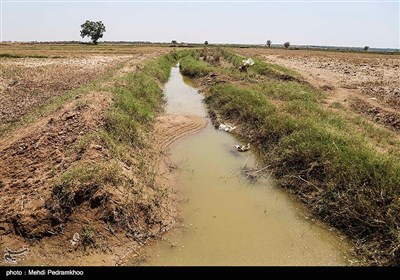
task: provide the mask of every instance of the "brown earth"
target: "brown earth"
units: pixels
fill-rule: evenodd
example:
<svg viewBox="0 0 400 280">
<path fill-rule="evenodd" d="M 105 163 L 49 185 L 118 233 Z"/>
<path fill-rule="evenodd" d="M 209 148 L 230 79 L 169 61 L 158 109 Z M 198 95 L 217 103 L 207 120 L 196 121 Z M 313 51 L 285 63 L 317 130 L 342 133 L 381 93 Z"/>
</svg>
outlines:
<svg viewBox="0 0 400 280">
<path fill-rule="evenodd" d="M 170 49 L 159 47 L 111 46 L 98 46 L 35 44 L 0 44 L 0 54 L 8 54 L 17 56 L 17 58 L 0 57 L 0 136 L 6 132 L 8 128 L 18 122 L 28 114 L 50 100 L 63 95 L 69 91 L 94 80 L 101 78 L 107 73 L 123 66 L 119 74 L 123 74 L 123 71 L 135 70 L 135 66 L 145 60 L 158 54 L 166 53 Z M 44 58 L 29 57 L 38 55 Z"/>
<path fill-rule="evenodd" d="M 156 126 L 154 131 L 154 135 L 157 140 L 155 143 L 154 149 L 163 153 L 174 143 L 181 138 L 187 135 L 192 134 L 202 129 L 207 125 L 207 121 L 203 118 L 197 116 L 191 115 L 164 115 L 156 119 L 157 121 Z"/>
<path fill-rule="evenodd" d="M 327 105 L 338 103 L 368 117 L 376 123 L 382 124 L 400 134 L 400 56 L 368 53 L 348 53 L 304 50 L 288 50 L 269 48 L 263 49 L 237 49 L 238 52 L 244 55 L 258 57 L 268 62 L 278 64 L 297 71 L 302 74 L 305 79 L 316 87 L 328 93 Z"/>
<path fill-rule="evenodd" d="M 17 265 L 132 265 L 142 257 L 140 248 L 173 226 L 180 219 L 178 205 L 179 198 L 177 184 L 170 171 L 175 169 L 168 160 L 168 148 L 176 141 L 186 135 L 196 132 L 206 125 L 206 120 L 193 116 L 162 116 L 157 119 L 153 135 L 148 136 L 154 144 L 143 150 L 133 147 L 130 155 L 134 161 L 143 160 L 152 172 L 157 172 L 154 187 L 145 187 L 150 179 L 137 177 L 135 167 L 118 159 L 99 135 L 104 126 L 104 116 L 112 101 L 112 94 L 106 88 L 113 84 L 113 79 L 102 82 L 104 91 L 86 89 L 54 111 L 47 112 L 31 122 L 0 136 L 0 252 L 6 252 L 6 248 L 17 250 L 28 244 L 29 253 L 17 258 Z M 9 102 L 9 106 L 0 107 L 1 121 L 6 124 L 19 119 L 38 106 L 45 104 L 50 97 L 59 96 L 89 81 L 100 77 L 108 71 L 115 77 L 141 68 L 141 63 L 167 52 L 167 48 L 140 48 L 124 56 L 94 56 L 90 54 L 81 54 L 64 58 L 23 58 L 3 59 L 2 69 L 7 69 L 7 75 L 18 81 L 12 84 L 4 81 L 0 97 Z M 98 177 L 105 180 L 98 183 L 77 187 L 73 179 L 99 166 L 104 167 Z M 73 174 L 70 188 L 60 185 L 61 174 Z M 18 86 L 28 84 L 30 73 L 39 77 L 32 86 Z M 10 265 L 5 260 L 1 259 L 0 265 Z M 20 69 L 14 73 L 9 71 L 13 67 Z M 41 68 L 38 72 L 31 72 L 32 68 Z M 75 245 L 73 241 L 77 233 L 79 237 Z M 99 73 L 93 74 L 92 70 L 100 68 Z M 13 92 L 17 100 L 10 101 Z M 27 96 L 20 106 L 22 96 Z M 119 170 L 125 170 L 120 174 L 115 174 Z"/>
<path fill-rule="evenodd" d="M 61 234 L 51 238 L 51 232 L 39 242 L 28 242 L 30 251 L 28 255 L 18 263 L 22 265 L 37 265 L 41 264 L 52 265 L 133 265 L 140 261 L 142 256 L 141 246 L 147 243 L 147 239 L 143 244 L 123 234 L 106 223 L 102 226 L 94 225 L 96 213 L 90 213 L 86 211 L 82 213 L 73 213 L 68 224 L 65 224 Z M 175 167 L 169 162 L 168 150 L 171 145 L 184 136 L 197 132 L 207 124 L 205 119 L 194 116 L 176 116 L 166 115 L 158 118 L 154 131 L 155 140 L 153 148 L 155 152 L 153 162 L 157 162 L 158 175 L 156 179 L 158 185 L 165 186 L 174 198 L 174 205 L 168 200 L 169 205 L 162 205 L 165 212 L 162 216 L 165 230 L 174 225 L 180 218 L 177 208 L 178 190 L 175 179 L 171 172 Z M 28 203 L 23 203 L 23 199 L 14 201 L 14 207 L 7 208 L 5 212 L 18 212 L 24 219 L 17 224 L 26 227 L 25 231 L 40 234 L 40 228 L 49 227 L 44 221 L 34 220 L 45 208 L 44 201 L 40 198 L 49 193 L 48 189 L 32 188 L 31 192 L 27 194 L 19 190 Z M 71 241 L 75 232 L 81 232 L 82 225 L 90 225 L 96 232 L 96 236 L 102 236 L 96 240 L 96 250 L 80 250 L 71 245 Z M 2 224 L 3 229 L 8 229 L 8 232 L 2 232 L 1 248 L 7 247 L 15 249 L 21 248 L 26 243 L 26 239 L 17 237 L 13 234 L 16 229 L 13 225 L 6 222 Z M 92 145 L 88 154 L 84 158 L 96 159 L 96 157 L 105 158 L 100 153 L 96 145 Z M 5 193 L 5 197 L 11 198 L 7 205 L 11 205 L 15 194 Z M 85 113 L 80 113 L 80 118 Z M 36 204 L 36 209 L 31 205 Z M 103 154 L 107 152 L 102 149 Z M 41 218 L 46 219 L 47 215 Z M 4 209 L 0 209 L 3 214 Z"/>
<path fill-rule="evenodd" d="M 3 59 L 0 70 L 0 129 L 6 127 L 8 124 L 20 121 L 22 117 L 36 108 L 42 105 L 50 99 L 64 94 L 70 90 L 102 76 L 109 70 L 115 67 L 119 63 L 123 62 L 132 57 L 128 56 L 95 56 L 83 58 L 68 58 L 58 59 L 46 58 L 42 59 L 32 58 L 10 59 Z"/>
</svg>

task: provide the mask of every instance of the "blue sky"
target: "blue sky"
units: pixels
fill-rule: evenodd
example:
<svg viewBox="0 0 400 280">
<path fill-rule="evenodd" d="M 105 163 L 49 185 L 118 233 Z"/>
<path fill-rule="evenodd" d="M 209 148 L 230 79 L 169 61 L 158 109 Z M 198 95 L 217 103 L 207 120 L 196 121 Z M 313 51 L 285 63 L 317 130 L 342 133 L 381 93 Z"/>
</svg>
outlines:
<svg viewBox="0 0 400 280">
<path fill-rule="evenodd" d="M 389 47 L 400 48 L 399 35 L 399 2 L 376 1 L 372 2 L 299 2 L 261 2 L 199 3 L 173 3 L 169 2 L 147 3 L 124 3 L 112 1 L 105 3 L 87 1 L 83 2 L 64 2 L 45 1 L 30 3 L 13 0 L 2 0 L 2 40 L 7 41 L 49 41 L 82 40 L 79 35 L 80 25 L 86 20 L 103 20 L 107 30 L 102 40 L 144 41 L 167 42 L 174 40 L 181 42 L 203 42 L 207 40 L 211 43 L 250 43 L 261 44 L 270 39 L 274 43 L 281 43 L 288 41 L 295 45 L 315 45 Z"/>
</svg>

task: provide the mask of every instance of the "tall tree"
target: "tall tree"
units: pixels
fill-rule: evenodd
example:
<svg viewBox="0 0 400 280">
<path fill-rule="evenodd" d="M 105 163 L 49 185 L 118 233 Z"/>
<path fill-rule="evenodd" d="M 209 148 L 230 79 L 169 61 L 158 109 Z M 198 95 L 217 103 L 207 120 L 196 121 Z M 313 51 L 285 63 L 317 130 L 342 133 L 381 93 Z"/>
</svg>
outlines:
<svg viewBox="0 0 400 280">
<path fill-rule="evenodd" d="M 97 21 L 97 22 L 86 20 L 86 22 L 81 25 L 81 30 L 80 34 L 82 38 L 86 37 L 90 37 L 93 43 L 93 44 L 97 44 L 99 39 L 103 37 L 103 33 L 106 32 L 105 25 L 101 22 L 103 21 Z"/>
<path fill-rule="evenodd" d="M 271 47 L 271 42 L 272 44 L 271 40 L 267 40 L 267 42 L 266 43 L 268 47 Z"/>
</svg>

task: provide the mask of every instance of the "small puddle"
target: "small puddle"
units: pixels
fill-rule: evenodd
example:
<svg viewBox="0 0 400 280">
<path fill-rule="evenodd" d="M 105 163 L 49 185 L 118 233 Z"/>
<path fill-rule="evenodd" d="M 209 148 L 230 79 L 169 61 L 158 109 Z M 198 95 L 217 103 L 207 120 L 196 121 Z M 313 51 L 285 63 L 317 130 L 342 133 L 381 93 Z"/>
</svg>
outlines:
<svg viewBox="0 0 400 280">
<path fill-rule="evenodd" d="M 179 165 L 177 175 L 182 185 L 182 191 L 186 199 L 183 206 L 184 224 L 166 234 L 162 241 L 157 241 L 147 249 L 147 259 L 142 265 L 174 266 L 189 265 L 349 265 L 350 247 L 342 238 L 319 223 L 304 219 L 308 211 L 284 190 L 276 187 L 273 179 L 265 179 L 254 183 L 237 174 L 245 162 L 248 167 L 254 166 L 256 159 L 250 152 L 242 153 L 235 152 L 234 145 L 239 143 L 231 134 L 214 129 L 210 122 L 208 126 L 199 133 L 183 139 L 172 149 L 172 161 Z M 167 112 L 171 114 L 193 114 L 204 117 L 207 115 L 202 102 L 202 97 L 180 73 L 178 67 L 173 67 L 170 79 L 164 91 L 168 101 Z"/>
</svg>

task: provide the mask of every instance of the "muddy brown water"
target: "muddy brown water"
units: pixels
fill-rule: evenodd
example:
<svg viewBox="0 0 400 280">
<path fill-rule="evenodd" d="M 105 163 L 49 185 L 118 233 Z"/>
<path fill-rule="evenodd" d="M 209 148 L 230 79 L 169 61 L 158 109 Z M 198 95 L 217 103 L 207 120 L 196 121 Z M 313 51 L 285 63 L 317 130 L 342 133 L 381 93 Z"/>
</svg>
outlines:
<svg viewBox="0 0 400 280">
<path fill-rule="evenodd" d="M 147 248 L 147 260 L 141 265 L 262 265 L 351 265 L 350 246 L 344 238 L 320 223 L 306 218 L 309 213 L 290 194 L 276 186 L 273 178 L 267 176 L 255 183 L 238 174 L 244 165 L 250 168 L 256 166 L 256 158 L 251 152 L 239 153 L 234 149 L 234 145 L 239 143 L 232 134 L 214 129 L 209 120 L 208 126 L 198 133 L 180 140 L 171 150 L 172 159 L 179 167 L 176 172 L 182 186 L 182 191 L 185 198 L 183 208 L 184 223 Z M 182 77 L 177 66 L 172 68 L 171 77 L 165 88 L 165 95 L 167 99 L 167 112 L 171 114 L 191 114 L 208 117 L 202 102 L 202 97 L 187 79 Z"/>
</svg>

